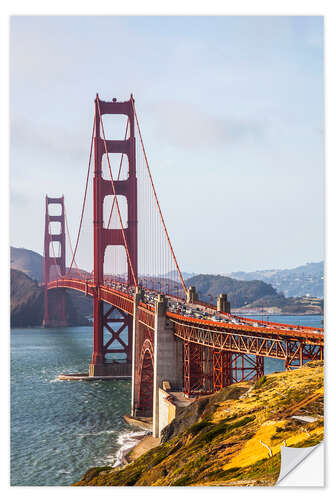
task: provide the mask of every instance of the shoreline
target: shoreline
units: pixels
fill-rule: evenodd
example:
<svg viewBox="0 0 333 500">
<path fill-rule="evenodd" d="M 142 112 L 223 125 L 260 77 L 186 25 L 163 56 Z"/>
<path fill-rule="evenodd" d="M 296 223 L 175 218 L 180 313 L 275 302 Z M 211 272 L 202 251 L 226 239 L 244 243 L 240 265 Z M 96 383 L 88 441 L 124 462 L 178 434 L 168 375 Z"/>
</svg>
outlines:
<svg viewBox="0 0 333 500">
<path fill-rule="evenodd" d="M 140 431 L 131 430 L 128 432 L 126 432 L 120 435 L 118 439 L 120 446 L 115 456 L 115 460 L 112 466 L 112 468 L 116 469 L 121 468 L 129 463 L 127 457 L 138 444 L 147 436 L 147 432 L 142 430 Z"/>
<path fill-rule="evenodd" d="M 139 418 L 135 418 L 128 415 L 124 415 L 124 421 L 133 428 L 132 434 L 131 431 L 127 434 L 127 446 L 125 441 L 119 451 L 117 458 L 120 463 L 118 467 L 126 466 L 140 456 L 156 446 L 160 445 L 160 438 L 154 438 L 152 435 L 152 419 L 143 417 Z"/>
<path fill-rule="evenodd" d="M 146 434 L 138 439 L 137 443 L 130 448 L 124 451 L 122 458 L 122 465 L 124 466 L 128 465 L 135 460 L 145 453 L 149 451 L 154 448 L 160 444 L 160 438 L 155 438 L 150 434 Z"/>
</svg>

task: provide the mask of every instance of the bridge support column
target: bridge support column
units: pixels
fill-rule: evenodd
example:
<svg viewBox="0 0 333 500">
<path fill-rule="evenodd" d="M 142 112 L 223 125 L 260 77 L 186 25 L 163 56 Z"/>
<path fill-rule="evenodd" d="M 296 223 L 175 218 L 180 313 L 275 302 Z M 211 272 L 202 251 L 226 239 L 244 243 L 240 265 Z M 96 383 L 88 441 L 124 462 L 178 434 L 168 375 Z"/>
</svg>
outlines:
<svg viewBox="0 0 333 500">
<path fill-rule="evenodd" d="M 233 379 L 232 372 L 233 368 L 232 366 L 233 354 L 230 352 L 222 350 L 213 350 L 213 388 L 214 392 L 218 391 L 227 386 L 233 384 Z"/>
<path fill-rule="evenodd" d="M 202 352 L 202 383 L 203 391 L 207 393 L 213 392 L 213 375 L 212 371 L 213 361 L 213 350 L 207 347 L 203 347 Z"/>
<path fill-rule="evenodd" d="M 264 375 L 264 357 L 258 356 L 234 353 L 227 351 L 217 349 L 213 351 L 213 388 L 214 392 L 221 390 L 221 389 L 234 383 L 242 382 L 248 380 L 257 380 Z"/>
<path fill-rule="evenodd" d="M 198 300 L 198 295 L 194 286 L 190 286 L 187 291 L 186 296 L 186 302 L 189 303 L 196 303 L 194 302 Z"/>
<path fill-rule="evenodd" d="M 227 294 L 220 294 L 218 298 L 217 299 L 217 312 L 223 312 L 230 313 L 230 303 L 227 299 Z"/>
<path fill-rule="evenodd" d="M 138 310 L 138 306 L 143 297 L 142 290 L 137 286 L 134 294 L 133 315 L 133 326 L 132 349 L 132 376 L 131 399 L 131 417 L 136 417 L 135 412 L 138 405 L 139 381 L 136 375 L 137 371 L 137 366 L 139 362 L 140 353 L 139 350 L 139 333 Z"/>
<path fill-rule="evenodd" d="M 201 393 L 205 390 L 203 388 L 204 384 L 204 363 L 203 356 L 204 350 L 203 346 L 199 344 L 189 342 L 185 342 L 183 345 L 184 355 L 183 359 L 184 377 L 184 393 L 189 396 L 194 394 Z M 207 365 L 205 368 L 207 369 Z"/>
<path fill-rule="evenodd" d="M 94 294 L 93 311 L 93 351 L 92 358 L 91 362 L 89 366 L 89 376 L 100 376 L 105 375 L 104 368 L 104 364 L 103 341 L 104 341 L 103 332 L 104 327 L 103 322 L 104 311 L 103 302 L 99 298 L 99 293 Z"/>
<path fill-rule="evenodd" d="M 172 323 L 166 318 L 167 301 L 163 295 L 159 295 L 155 303 L 155 320 L 154 343 L 154 366 L 153 401 L 153 437 L 159 437 L 160 428 L 159 421 L 159 390 L 162 386 L 162 381 L 169 381 L 171 385 L 171 389 L 181 387 L 183 382 L 182 365 L 182 343 L 174 338 Z"/>
<path fill-rule="evenodd" d="M 107 312 L 104 312 L 104 302 L 98 298 L 98 293 L 94 298 L 94 332 L 93 353 L 89 369 L 89 376 L 94 377 L 118 377 L 131 378 L 132 353 L 132 337 L 133 321 L 132 317 L 124 313 L 112 305 Z M 127 327 L 128 335 L 128 341 L 126 346 L 120 335 Z M 115 349 L 109 346 L 116 341 L 120 342 L 120 347 Z M 113 358 L 107 359 L 108 354 L 112 356 L 117 355 L 126 356 L 122 358 Z M 104 329 L 111 336 L 108 340 L 105 338 Z M 113 328 L 113 324 L 118 325 Z"/>
</svg>

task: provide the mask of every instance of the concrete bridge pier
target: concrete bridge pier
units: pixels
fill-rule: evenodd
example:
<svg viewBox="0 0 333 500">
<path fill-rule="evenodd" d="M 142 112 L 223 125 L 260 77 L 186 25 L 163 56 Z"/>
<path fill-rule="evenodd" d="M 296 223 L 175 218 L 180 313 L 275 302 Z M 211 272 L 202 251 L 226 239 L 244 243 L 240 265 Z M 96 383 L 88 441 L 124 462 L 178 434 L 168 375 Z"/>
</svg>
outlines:
<svg viewBox="0 0 333 500">
<path fill-rule="evenodd" d="M 227 299 L 227 294 L 220 294 L 218 298 L 217 299 L 217 312 L 223 312 L 230 313 L 230 303 Z"/>
<path fill-rule="evenodd" d="M 198 294 L 196 291 L 196 290 L 195 286 L 190 286 L 187 291 L 186 294 L 186 302 L 190 304 L 191 304 L 195 303 L 198 299 Z"/>
<path fill-rule="evenodd" d="M 139 384 L 139 379 L 138 381 L 135 373 L 139 360 L 140 353 L 138 347 L 139 326 L 138 317 L 138 307 L 140 303 L 143 299 L 143 293 L 141 287 L 137 287 L 134 293 L 133 314 L 132 353 L 132 376 L 131 399 L 131 416 L 135 418 L 135 410 L 138 404 L 137 398 L 139 390 L 138 386 Z"/>
<path fill-rule="evenodd" d="M 172 323 L 168 320 L 166 315 L 167 305 L 167 301 L 164 295 L 159 295 L 155 302 L 155 320 L 154 343 L 154 368 L 153 391 L 153 437 L 159 437 L 160 429 L 160 420 L 163 415 L 159 415 L 160 409 L 160 391 L 163 381 L 168 381 L 171 385 L 171 389 L 178 389 L 182 388 L 183 382 L 182 342 L 177 340 L 173 334 L 173 328 Z"/>
</svg>

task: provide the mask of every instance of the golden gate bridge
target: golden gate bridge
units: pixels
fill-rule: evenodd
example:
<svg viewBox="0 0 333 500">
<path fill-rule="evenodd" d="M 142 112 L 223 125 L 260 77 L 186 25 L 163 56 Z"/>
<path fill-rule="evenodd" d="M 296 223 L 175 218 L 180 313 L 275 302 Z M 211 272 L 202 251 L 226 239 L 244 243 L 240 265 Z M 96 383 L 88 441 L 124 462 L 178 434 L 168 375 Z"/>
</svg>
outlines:
<svg viewBox="0 0 333 500">
<path fill-rule="evenodd" d="M 258 380 L 264 373 L 264 358 L 282 359 L 286 370 L 300 367 L 309 360 L 323 360 L 324 329 L 256 320 L 230 314 L 230 305 L 225 294 L 218 296 L 216 306 L 200 301 L 194 287 L 187 288 L 180 270 L 158 199 L 146 153 L 133 96 L 127 101 L 103 101 L 96 97 L 88 166 L 79 225 L 75 246 L 71 241 L 65 209 L 64 197 L 46 197 L 43 273 L 44 297 L 44 327 L 63 326 L 67 325 L 66 314 L 65 289 L 73 289 L 93 298 L 93 349 L 88 378 L 132 378 L 131 416 L 153 416 L 153 431 L 155 436 L 159 436 L 159 392 L 165 381 L 170 389 L 181 391 L 188 397 L 212 393 L 233 383 L 248 380 Z M 89 183 L 92 176 L 93 219 L 91 226 L 93 246 L 93 271 L 89 273 L 78 266 L 77 257 L 86 213 Z M 106 137 L 103 118 L 107 115 L 124 115 L 127 119 L 123 140 Z M 66 243 L 70 245 L 71 265 L 66 268 Z M 118 171 L 113 173 L 115 162 L 111 161 L 112 155 L 120 155 Z M 50 205 L 57 205 L 61 211 L 55 215 L 50 212 Z M 94 157 L 94 172 L 90 172 Z M 59 231 L 53 231 L 57 223 Z M 52 293 L 55 300 L 49 300 Z"/>
</svg>

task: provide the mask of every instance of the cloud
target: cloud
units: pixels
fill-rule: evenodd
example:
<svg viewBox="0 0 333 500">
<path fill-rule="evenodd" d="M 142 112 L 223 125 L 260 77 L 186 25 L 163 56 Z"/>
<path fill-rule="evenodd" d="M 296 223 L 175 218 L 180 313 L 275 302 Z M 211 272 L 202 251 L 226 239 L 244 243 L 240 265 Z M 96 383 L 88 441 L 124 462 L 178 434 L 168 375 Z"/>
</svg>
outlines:
<svg viewBox="0 0 333 500">
<path fill-rule="evenodd" d="M 26 208 L 28 203 L 29 205 L 31 202 L 31 198 L 25 193 L 20 192 L 16 190 L 12 189 L 10 193 L 10 202 L 12 206 L 18 207 L 22 207 Z"/>
<path fill-rule="evenodd" d="M 183 148 L 192 148 L 197 149 L 214 148 L 218 149 L 223 146 L 241 142 L 249 139 L 255 140 L 264 136 L 269 125 L 268 120 L 249 117 L 233 116 L 214 116 L 203 111 L 193 104 L 187 103 L 165 102 L 165 101 L 156 105 L 151 111 L 154 123 L 154 133 L 159 136 L 167 137 L 173 145 Z"/>
<path fill-rule="evenodd" d="M 63 127 L 47 124 L 37 121 L 30 121 L 21 116 L 15 115 L 11 121 L 11 148 L 12 152 L 16 151 L 34 153 L 47 155 L 51 158 L 55 158 L 61 160 L 81 161 L 87 159 L 89 152 L 88 131 L 79 130 L 73 127 L 67 130 Z"/>
<path fill-rule="evenodd" d="M 265 238 L 260 240 L 254 252 L 243 252 L 244 265 L 255 268 L 263 254 L 272 251 L 272 261 L 276 256 L 275 248 L 268 245 L 280 234 L 288 234 L 286 252 L 290 258 L 315 255 L 321 247 L 316 237 L 301 247 L 294 239 L 294 225 L 308 234 L 318 234 L 322 200 L 322 53 L 322 18 L 287 16 L 222 16 L 164 17 L 24 16 L 11 21 L 11 145 L 12 231 L 13 243 L 30 247 L 42 241 L 44 193 L 65 195 L 69 218 L 79 221 L 84 180 L 88 160 L 94 97 L 97 90 L 103 100 L 127 98 L 130 91 L 134 92 L 139 118 L 148 155 L 152 162 L 153 176 L 168 219 L 174 221 L 170 236 L 178 242 L 184 240 L 184 222 L 178 214 L 186 211 L 195 191 L 201 199 L 193 223 L 196 252 L 188 252 L 189 245 L 185 242 L 179 256 L 189 268 L 201 268 L 200 253 L 206 253 L 207 241 L 198 237 L 198 227 L 212 234 L 220 234 L 216 229 L 218 217 L 206 217 L 224 210 L 227 218 L 235 215 L 226 241 L 220 238 L 222 247 L 216 245 L 210 264 L 212 272 L 219 270 L 222 251 L 231 270 L 237 269 L 239 257 L 228 241 L 238 241 L 244 215 L 260 203 L 275 221 L 265 228 Z M 286 212 L 298 214 L 293 226 L 287 227 L 288 218 L 275 217 L 275 193 Z M 170 192 L 177 200 L 177 211 L 170 202 Z M 169 164 L 178 177 L 176 182 L 170 173 Z M 299 207 L 296 213 L 293 204 Z"/>
</svg>

